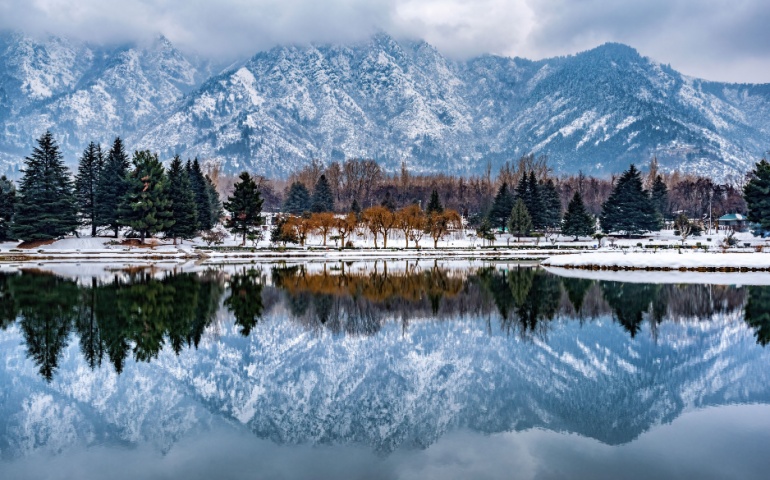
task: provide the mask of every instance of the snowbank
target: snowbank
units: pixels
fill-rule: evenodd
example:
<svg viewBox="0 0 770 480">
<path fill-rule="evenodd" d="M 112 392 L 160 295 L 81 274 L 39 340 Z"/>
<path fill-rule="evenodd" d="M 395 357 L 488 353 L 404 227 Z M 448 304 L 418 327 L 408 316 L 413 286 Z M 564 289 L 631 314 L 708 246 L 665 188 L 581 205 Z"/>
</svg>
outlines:
<svg viewBox="0 0 770 480">
<path fill-rule="evenodd" d="M 637 270 L 632 272 L 628 271 L 600 270 L 590 270 L 571 268 L 545 267 L 546 271 L 561 277 L 576 278 L 600 281 L 609 281 L 629 283 L 674 284 L 698 284 L 750 286 L 770 286 L 770 274 L 764 271 L 758 272 L 722 272 L 676 271 L 653 271 Z"/>
<path fill-rule="evenodd" d="M 636 252 L 599 251 L 601 252 L 562 255 L 548 258 L 542 262 L 544 266 L 589 269 L 669 270 L 724 271 L 747 271 L 770 270 L 770 253 L 707 252 L 697 251 Z"/>
</svg>

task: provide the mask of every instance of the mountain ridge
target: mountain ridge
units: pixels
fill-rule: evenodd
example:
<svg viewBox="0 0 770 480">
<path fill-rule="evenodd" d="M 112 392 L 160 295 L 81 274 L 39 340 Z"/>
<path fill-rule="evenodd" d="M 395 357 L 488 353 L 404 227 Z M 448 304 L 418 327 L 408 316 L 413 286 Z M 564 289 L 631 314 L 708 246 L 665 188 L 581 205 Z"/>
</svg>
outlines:
<svg viewBox="0 0 770 480">
<path fill-rule="evenodd" d="M 149 148 L 168 158 L 175 154 L 217 161 L 228 171 L 246 170 L 281 177 L 315 159 L 325 163 L 358 157 L 375 159 L 390 171 L 406 162 L 414 172 L 476 173 L 530 153 L 547 156 L 555 171 L 604 175 L 657 156 L 663 168 L 693 171 L 720 179 L 742 175 L 765 151 L 770 127 L 770 84 L 729 84 L 692 78 L 642 56 L 630 46 L 611 42 L 573 55 L 538 60 L 484 55 L 461 61 L 447 59 L 425 41 L 398 41 L 382 32 L 354 45 L 319 44 L 273 47 L 220 71 L 210 63 L 185 56 L 163 37 L 146 46 L 97 47 L 53 37 L 43 42 L 8 31 L 0 36 L 0 121 L 0 170 L 13 175 L 41 132 L 49 127 L 58 138 L 70 166 L 90 140 L 108 143 L 118 134 L 138 148 Z"/>
</svg>

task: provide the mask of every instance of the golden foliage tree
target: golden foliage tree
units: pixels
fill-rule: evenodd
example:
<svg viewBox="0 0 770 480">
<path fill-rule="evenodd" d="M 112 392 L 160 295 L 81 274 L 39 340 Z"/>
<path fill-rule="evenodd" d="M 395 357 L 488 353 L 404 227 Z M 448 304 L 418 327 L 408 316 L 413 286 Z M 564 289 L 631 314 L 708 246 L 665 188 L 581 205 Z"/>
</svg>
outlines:
<svg viewBox="0 0 770 480">
<path fill-rule="evenodd" d="M 327 212 L 320 213 L 316 213 L 312 214 L 309 220 L 311 227 L 314 231 L 322 236 L 323 242 L 323 246 L 327 246 L 327 238 L 329 233 L 335 228 L 337 219 L 334 214 Z"/>
<path fill-rule="evenodd" d="M 362 212 L 362 221 L 368 230 L 374 234 L 375 248 L 377 248 L 377 237 L 380 233 L 383 237 L 383 248 L 387 248 L 387 242 L 390 231 L 396 227 L 396 222 L 397 218 L 395 214 L 388 209 L 382 206 L 374 206 L 367 209 Z"/>
<path fill-rule="evenodd" d="M 407 249 L 409 246 L 409 240 L 413 236 L 415 231 L 424 231 L 425 227 L 425 214 L 419 206 L 415 204 L 412 204 L 403 208 L 396 212 L 396 228 L 404 233 Z M 415 242 L 415 246 L 420 247 L 417 243 L 419 241 L 419 237 Z"/>
<path fill-rule="evenodd" d="M 434 248 L 437 248 L 438 241 L 453 229 L 461 228 L 462 224 L 462 220 L 458 212 L 450 209 L 446 209 L 442 212 L 438 212 L 432 213 L 427 216 L 427 230 L 434 242 Z"/>
</svg>

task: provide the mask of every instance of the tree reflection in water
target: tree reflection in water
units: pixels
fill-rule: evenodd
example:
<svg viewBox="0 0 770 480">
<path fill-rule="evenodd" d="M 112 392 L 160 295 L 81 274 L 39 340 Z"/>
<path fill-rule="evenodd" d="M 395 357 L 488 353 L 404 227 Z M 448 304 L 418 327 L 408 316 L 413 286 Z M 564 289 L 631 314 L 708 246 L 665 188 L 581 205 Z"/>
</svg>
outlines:
<svg viewBox="0 0 770 480">
<path fill-rule="evenodd" d="M 222 307 L 231 314 L 241 335 L 251 335 L 262 317 L 282 307 L 292 320 L 313 329 L 326 329 L 334 334 L 375 335 L 387 321 L 400 321 L 406 329 L 411 322 L 427 319 L 450 320 L 456 318 L 498 319 L 500 331 L 526 338 L 534 335 L 545 338 L 555 318 L 589 320 L 612 317 L 633 337 L 640 333 L 646 321 L 653 336 L 657 334 L 658 325 L 665 321 L 704 320 L 721 313 L 734 313 L 745 307 L 745 321 L 753 329 L 760 345 L 770 343 L 770 287 L 625 283 L 558 277 L 534 266 L 500 265 L 461 269 L 444 269 L 436 262 L 426 265 L 415 262 L 394 263 L 377 262 L 358 269 L 347 263 L 326 264 L 312 270 L 303 265 L 271 267 L 269 271 L 253 267 L 237 269 L 233 274 L 216 269 L 200 273 L 154 273 L 151 269 L 124 270 L 105 283 L 94 278 L 79 282 L 32 269 L 12 274 L 0 273 L 0 327 L 5 329 L 17 322 L 29 355 L 48 382 L 54 377 L 61 353 L 75 335 L 82 355 L 90 369 L 99 368 L 106 358 L 120 373 L 130 355 L 135 361 L 152 361 L 166 347 L 178 354 L 186 348 L 196 348 Z"/>
</svg>

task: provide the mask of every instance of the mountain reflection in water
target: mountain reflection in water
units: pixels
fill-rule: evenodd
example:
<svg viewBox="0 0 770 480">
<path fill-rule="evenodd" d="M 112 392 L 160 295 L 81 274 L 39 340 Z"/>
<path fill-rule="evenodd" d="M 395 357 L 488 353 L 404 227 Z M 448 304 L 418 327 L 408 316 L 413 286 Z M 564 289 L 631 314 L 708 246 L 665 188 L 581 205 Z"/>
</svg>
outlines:
<svg viewBox="0 0 770 480">
<path fill-rule="evenodd" d="M 237 425 L 257 438 L 282 445 L 364 446 L 380 454 L 435 445 L 452 432 L 467 432 L 468 437 L 537 430 L 574 433 L 611 445 L 632 443 L 653 427 L 673 423 L 681 414 L 712 406 L 770 403 L 770 353 L 764 347 L 770 338 L 770 287 L 681 284 L 639 284 L 560 277 L 536 267 L 505 264 L 453 267 L 430 262 L 327 263 L 326 264 L 223 266 L 190 273 L 133 268 L 90 277 L 70 278 L 36 270 L 0 274 L 0 348 L 6 359 L 0 370 L 0 381 L 8 387 L 0 395 L 0 459 L 25 458 L 37 451 L 58 453 L 79 446 L 154 445 L 164 452 L 212 426 Z"/>
<path fill-rule="evenodd" d="M 18 321 L 29 353 L 45 379 L 52 380 L 60 352 L 75 336 L 83 356 L 91 369 L 99 367 L 106 358 L 120 374 L 129 355 L 138 361 L 152 361 L 165 346 L 178 354 L 185 347 L 197 347 L 204 332 L 217 317 L 221 305 L 231 314 L 241 334 L 247 337 L 264 314 L 284 307 L 292 320 L 311 328 L 321 328 L 337 334 L 374 335 L 389 321 L 399 321 L 406 329 L 411 321 L 475 316 L 497 322 L 500 329 L 524 338 L 531 336 L 546 338 L 552 320 L 556 317 L 587 321 L 611 315 L 633 338 L 647 321 L 653 336 L 662 322 L 712 318 L 716 313 L 729 314 L 745 309 L 745 322 L 754 330 L 758 343 L 764 346 L 770 341 L 770 287 L 685 284 L 642 284 L 560 277 L 531 266 L 488 267 L 454 271 L 434 265 L 425 267 L 407 263 L 405 269 L 389 271 L 387 262 L 376 262 L 364 270 L 347 271 L 344 263 L 332 264 L 311 272 L 301 265 L 260 269 L 243 267 L 232 273 L 212 270 L 201 273 L 154 273 L 149 270 L 126 270 L 109 281 L 78 282 L 41 271 L 29 270 L 14 274 L 0 273 L 0 325 L 4 329 Z"/>
</svg>

